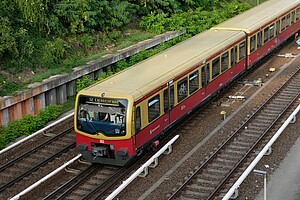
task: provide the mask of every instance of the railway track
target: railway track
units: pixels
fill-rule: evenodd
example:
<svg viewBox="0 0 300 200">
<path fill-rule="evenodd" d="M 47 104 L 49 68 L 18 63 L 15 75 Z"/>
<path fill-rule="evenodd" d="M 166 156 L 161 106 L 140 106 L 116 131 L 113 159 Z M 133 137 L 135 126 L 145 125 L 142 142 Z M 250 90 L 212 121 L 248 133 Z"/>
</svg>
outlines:
<svg viewBox="0 0 300 200">
<path fill-rule="evenodd" d="M 19 156 L 17 156 L 13 159 L 0 166 L 0 197 L 4 196 L 6 192 L 11 194 L 16 192 L 13 186 L 16 184 L 22 185 L 33 173 L 42 168 L 46 166 L 51 165 L 51 161 L 61 156 L 65 153 L 75 148 L 74 134 L 72 128 L 70 128 L 56 135 L 42 137 L 44 141 L 37 146 L 33 147 L 28 146 L 26 152 L 20 152 Z M 36 174 L 33 176 L 36 177 Z"/>
<path fill-rule="evenodd" d="M 183 184 L 179 186 L 177 190 L 170 195 L 168 199 L 221 199 L 245 168 L 245 164 L 250 163 L 256 154 L 271 136 L 275 133 L 274 129 L 283 123 L 290 113 L 290 108 L 294 106 L 299 97 L 300 91 L 300 70 L 298 69 L 293 75 L 258 108 L 256 110 L 215 152 L 193 172 L 191 176 L 185 180 Z"/>
<path fill-rule="evenodd" d="M 107 189 L 111 187 L 114 182 L 113 180 L 118 180 L 127 171 L 124 168 L 116 166 L 92 165 L 91 165 L 79 173 L 67 182 L 55 190 L 44 198 L 44 200 L 49 199 L 90 199 L 94 195 L 102 195 Z"/>
</svg>

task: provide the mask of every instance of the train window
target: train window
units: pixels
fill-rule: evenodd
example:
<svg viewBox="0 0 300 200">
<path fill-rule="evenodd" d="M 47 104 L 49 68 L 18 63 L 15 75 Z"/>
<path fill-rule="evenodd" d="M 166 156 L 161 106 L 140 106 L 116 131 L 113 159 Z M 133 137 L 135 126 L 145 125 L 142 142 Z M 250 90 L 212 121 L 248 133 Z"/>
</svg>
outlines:
<svg viewBox="0 0 300 200">
<path fill-rule="evenodd" d="M 212 79 L 213 79 L 219 75 L 220 73 L 220 57 L 215 58 L 212 62 Z"/>
<path fill-rule="evenodd" d="M 287 29 L 290 25 L 291 24 L 290 19 L 290 12 L 286 17 L 286 27 Z"/>
<path fill-rule="evenodd" d="M 164 105 L 164 113 L 168 113 L 169 107 L 169 100 L 168 89 L 165 89 L 163 93 Z"/>
<path fill-rule="evenodd" d="M 241 60 L 245 58 L 246 54 L 246 52 L 245 41 L 244 41 L 240 43 L 239 46 L 239 60 Z"/>
<path fill-rule="evenodd" d="M 159 94 L 149 100 L 148 103 L 148 119 L 149 123 L 151 122 L 159 116 L 160 116 L 160 96 Z"/>
<path fill-rule="evenodd" d="M 222 54 L 221 59 L 221 73 L 222 73 L 228 69 L 229 65 L 229 56 L 228 52 L 226 52 Z"/>
<path fill-rule="evenodd" d="M 188 93 L 188 84 L 187 77 L 184 78 L 178 82 L 177 87 L 178 99 L 178 103 L 180 102 L 187 97 Z"/>
<path fill-rule="evenodd" d="M 165 89 L 163 95 L 164 93 L 164 112 L 167 113 L 169 109 L 169 96 L 168 91 L 169 89 Z M 174 106 L 174 86 L 172 86 L 174 85 L 170 86 L 170 109 Z"/>
<path fill-rule="evenodd" d="M 138 106 L 135 111 L 135 132 L 138 133 L 141 129 L 141 114 L 140 107 Z"/>
<path fill-rule="evenodd" d="M 262 31 L 259 31 L 257 35 L 257 49 L 261 47 L 262 45 Z"/>
<path fill-rule="evenodd" d="M 191 94 L 196 91 L 199 87 L 199 74 L 198 70 L 193 73 L 189 75 L 189 94 Z"/>
<path fill-rule="evenodd" d="M 172 109 L 174 106 L 174 85 L 170 86 L 170 108 Z"/>
<path fill-rule="evenodd" d="M 250 53 L 254 52 L 256 48 L 256 35 L 253 35 L 250 39 Z"/>
<path fill-rule="evenodd" d="M 269 37 L 269 27 L 268 27 L 264 29 L 264 45 L 267 41 L 268 43 Z"/>
<path fill-rule="evenodd" d="M 234 67 L 236 65 L 237 59 L 237 47 L 236 46 L 232 48 L 231 51 L 231 67 Z"/>
<path fill-rule="evenodd" d="M 295 11 L 296 10 L 292 11 L 291 24 L 294 24 L 295 22 Z"/>
<path fill-rule="evenodd" d="M 297 8 L 296 11 L 296 21 L 299 21 L 300 19 L 300 8 Z"/>
<path fill-rule="evenodd" d="M 281 31 L 285 30 L 286 24 L 286 17 L 282 17 L 281 22 Z"/>
<path fill-rule="evenodd" d="M 280 31 L 280 21 L 278 19 L 276 22 L 276 35 L 279 35 Z"/>
<path fill-rule="evenodd" d="M 204 87 L 208 84 L 210 75 L 209 69 L 209 65 L 206 65 L 202 67 L 201 70 L 201 75 L 202 75 L 201 79 L 201 83 L 202 87 Z"/>
<path fill-rule="evenodd" d="M 274 28 L 274 24 L 271 24 L 270 27 L 269 31 L 270 31 L 269 35 L 270 37 L 271 40 L 274 36 L 276 34 L 274 33 L 275 29 Z"/>
</svg>

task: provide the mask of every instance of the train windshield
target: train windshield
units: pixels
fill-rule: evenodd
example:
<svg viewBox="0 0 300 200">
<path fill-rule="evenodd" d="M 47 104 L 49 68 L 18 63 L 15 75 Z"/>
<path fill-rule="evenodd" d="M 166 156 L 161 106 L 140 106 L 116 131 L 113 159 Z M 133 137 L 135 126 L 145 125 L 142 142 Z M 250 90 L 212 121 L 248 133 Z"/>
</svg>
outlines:
<svg viewBox="0 0 300 200">
<path fill-rule="evenodd" d="M 107 136 L 122 136 L 126 135 L 126 117 L 128 101 L 125 99 L 117 99 L 97 97 L 80 96 L 78 102 L 77 125 L 77 129 L 82 131 L 86 133 L 93 134 L 101 133 Z"/>
</svg>

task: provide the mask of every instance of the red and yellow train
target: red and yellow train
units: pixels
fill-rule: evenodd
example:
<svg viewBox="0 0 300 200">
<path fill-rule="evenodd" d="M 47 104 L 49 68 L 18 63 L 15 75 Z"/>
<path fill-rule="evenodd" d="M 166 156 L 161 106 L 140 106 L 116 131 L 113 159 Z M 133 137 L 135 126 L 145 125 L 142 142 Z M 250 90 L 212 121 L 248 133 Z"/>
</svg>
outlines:
<svg viewBox="0 0 300 200">
<path fill-rule="evenodd" d="M 131 159 L 140 153 L 154 141 L 158 139 L 165 131 L 195 108 L 208 100 L 216 93 L 247 70 L 281 44 L 300 30 L 300 0 L 270 0 L 245 12 L 187 40 L 175 46 L 83 90 L 77 94 L 74 119 L 77 147 L 85 159 L 93 163 L 99 163 L 115 165 L 124 165 Z"/>
</svg>

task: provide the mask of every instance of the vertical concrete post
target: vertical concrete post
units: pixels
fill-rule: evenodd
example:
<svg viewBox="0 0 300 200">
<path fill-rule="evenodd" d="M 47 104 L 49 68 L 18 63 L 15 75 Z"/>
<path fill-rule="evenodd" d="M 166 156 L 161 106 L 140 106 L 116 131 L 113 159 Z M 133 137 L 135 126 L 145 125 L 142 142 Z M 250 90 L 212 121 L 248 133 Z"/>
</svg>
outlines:
<svg viewBox="0 0 300 200">
<path fill-rule="evenodd" d="M 2 117 L 3 123 L 2 121 L 3 125 L 7 126 L 6 125 L 8 124 L 9 120 L 8 108 L 4 108 L 6 109 L 3 109 L 2 113 Z"/>
<path fill-rule="evenodd" d="M 56 88 L 54 88 L 50 90 L 45 92 L 45 105 L 48 106 L 54 104 L 58 103 L 57 102 L 57 98 L 56 94 L 57 96 Z"/>
<path fill-rule="evenodd" d="M 62 104 L 66 102 L 67 101 L 67 97 L 66 84 L 64 84 L 56 88 L 56 99 L 57 97 L 56 102 L 58 104 Z"/>
<path fill-rule="evenodd" d="M 67 86 L 66 91 L 67 89 L 66 93 L 67 91 L 67 97 L 74 96 L 76 95 L 76 81 L 74 80 L 67 83 Z"/>
</svg>

